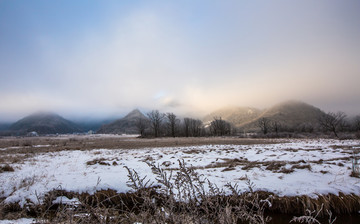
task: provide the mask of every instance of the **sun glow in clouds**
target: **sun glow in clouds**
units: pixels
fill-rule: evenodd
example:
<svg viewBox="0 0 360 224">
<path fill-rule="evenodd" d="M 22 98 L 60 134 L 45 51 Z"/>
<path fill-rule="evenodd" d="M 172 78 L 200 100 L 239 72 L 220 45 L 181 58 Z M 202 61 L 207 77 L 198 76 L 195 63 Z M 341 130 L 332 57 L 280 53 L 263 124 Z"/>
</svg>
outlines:
<svg viewBox="0 0 360 224">
<path fill-rule="evenodd" d="M 302 1 L 296 2 L 280 1 L 270 2 L 250 1 L 238 2 L 234 1 L 194 2 L 190 1 L 172 2 L 151 1 L 143 2 L 113 2 L 99 3 L 94 1 L 74 3 L 70 1 L 52 2 L 39 2 L 1 1 L 0 6 L 0 83 L 0 119 L 14 119 L 38 109 L 60 110 L 70 114 L 95 114 L 99 116 L 127 112 L 135 107 L 184 113 L 206 113 L 223 106 L 232 105 L 265 107 L 286 99 L 299 99 L 326 109 L 342 110 L 352 113 L 359 113 L 360 53 L 360 3 L 356 1 Z"/>
</svg>

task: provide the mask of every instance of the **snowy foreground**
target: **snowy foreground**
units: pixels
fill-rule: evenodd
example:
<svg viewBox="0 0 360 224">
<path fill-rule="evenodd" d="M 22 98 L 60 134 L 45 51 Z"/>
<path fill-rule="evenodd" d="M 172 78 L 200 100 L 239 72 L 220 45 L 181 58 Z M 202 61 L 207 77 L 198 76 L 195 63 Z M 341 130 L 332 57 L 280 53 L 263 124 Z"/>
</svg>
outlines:
<svg viewBox="0 0 360 224">
<path fill-rule="evenodd" d="M 179 159 L 184 160 L 187 165 L 191 165 L 201 174 L 220 187 L 229 182 L 233 184 L 238 183 L 240 188 L 247 189 L 245 178 L 250 179 L 255 185 L 255 190 L 262 190 L 272 192 L 281 196 L 308 195 L 315 198 L 317 194 L 340 193 L 338 192 L 360 194 L 360 178 L 350 177 L 352 164 L 351 159 L 353 152 L 360 150 L 360 141 L 352 140 L 290 140 L 290 143 L 265 144 L 257 145 L 211 145 L 184 147 L 131 149 L 119 149 L 115 150 L 101 149 L 82 151 L 64 151 L 38 154 L 17 164 L 11 164 L 15 171 L 0 173 L 0 197 L 5 198 L 5 203 L 19 202 L 23 206 L 27 199 L 37 204 L 46 192 L 56 189 L 79 192 L 87 192 L 91 193 L 103 189 L 113 189 L 119 192 L 126 192 L 130 190 L 127 186 L 127 171 L 124 166 L 134 169 L 142 176 L 155 180 L 150 168 L 144 161 L 153 162 L 167 169 L 177 169 Z"/>
</svg>

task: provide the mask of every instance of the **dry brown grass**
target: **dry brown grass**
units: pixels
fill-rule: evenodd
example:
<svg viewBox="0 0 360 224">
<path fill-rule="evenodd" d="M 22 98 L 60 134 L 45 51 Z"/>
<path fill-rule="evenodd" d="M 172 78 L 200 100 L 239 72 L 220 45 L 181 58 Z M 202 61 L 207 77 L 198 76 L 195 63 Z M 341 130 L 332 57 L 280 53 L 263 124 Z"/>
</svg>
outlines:
<svg viewBox="0 0 360 224">
<path fill-rule="evenodd" d="M 0 163 L 6 163 L 11 164 L 20 163 L 27 159 L 31 158 L 35 155 L 33 154 L 17 154 L 13 153 L 15 154 L 11 154 L 1 155 L 0 158 Z"/>
<path fill-rule="evenodd" d="M 13 172 L 14 170 L 15 169 L 8 164 L 4 164 L 6 165 L 0 166 L 0 173 L 7 172 Z"/>
<path fill-rule="evenodd" d="M 228 171 L 235 170 L 235 167 L 240 166 L 242 170 L 249 170 L 255 168 L 261 168 L 262 166 L 266 167 L 265 169 L 273 172 L 280 173 L 284 173 L 286 174 L 291 173 L 295 171 L 295 169 L 307 169 L 311 171 L 311 165 L 304 161 L 305 160 L 293 161 L 249 161 L 246 159 L 241 158 L 239 159 L 223 159 L 223 161 L 218 162 L 209 164 L 204 167 L 198 167 L 196 166 L 192 168 L 197 169 L 204 169 L 221 168 L 225 168 L 222 170 L 223 172 Z M 285 168 L 286 165 L 293 165 L 289 168 Z M 174 169 L 170 169 L 173 170 L 177 170 L 176 168 Z M 310 160 L 309 163 L 311 162 Z"/>
<path fill-rule="evenodd" d="M 311 165 L 309 164 L 304 165 L 296 164 L 292 166 L 292 169 L 309 169 L 307 170 L 311 171 Z"/>
<path fill-rule="evenodd" d="M 2 151 L 9 152 L 46 152 L 66 150 L 83 150 L 104 148 L 109 149 L 137 149 L 142 148 L 165 147 L 172 147 L 206 145 L 212 144 L 215 145 L 233 145 L 231 144 L 240 145 L 265 144 L 271 144 L 280 142 L 280 140 L 266 139 L 248 139 L 232 137 L 210 137 L 188 138 L 156 138 L 152 139 L 119 137 L 107 137 L 99 136 L 101 137 L 91 136 L 72 136 L 70 137 L 31 137 L 13 138 L 15 137 L 0 138 L 0 148 L 19 147 L 8 149 Z M 199 153 L 194 151 L 188 153 Z M 33 147 L 38 146 L 40 147 Z"/>
<path fill-rule="evenodd" d="M 108 162 L 105 162 L 108 160 L 104 158 L 99 158 L 97 159 L 96 159 L 89 161 L 86 162 L 87 165 L 94 165 L 96 164 L 109 166 L 112 165 Z"/>
<path fill-rule="evenodd" d="M 282 161 L 274 161 L 269 163 L 268 162 L 268 166 L 267 164 L 266 170 L 277 171 L 281 170 L 279 169 L 286 165 L 286 162 Z"/>
<path fill-rule="evenodd" d="M 317 198 L 312 198 L 308 196 L 283 197 L 279 197 L 275 195 L 272 198 L 272 204 L 273 206 L 268 209 L 271 211 L 277 213 L 288 214 L 301 215 L 306 213 L 306 210 L 316 211 L 320 210 L 323 205 L 324 209 L 320 215 L 320 217 L 326 216 L 326 210 L 332 211 L 335 214 L 355 214 L 359 211 L 360 207 L 360 196 L 353 194 L 347 194 L 339 193 L 339 195 L 330 194 L 324 195 L 317 195 Z M 270 193 L 264 192 L 265 196 Z"/>
<path fill-rule="evenodd" d="M 221 168 L 225 167 L 232 168 L 238 166 L 245 165 L 250 162 L 246 159 L 230 159 L 224 158 L 226 159 L 221 159 L 224 161 L 221 161 L 209 164 L 202 168 L 208 169 L 215 168 Z M 200 166 L 199 168 L 201 168 Z"/>
</svg>

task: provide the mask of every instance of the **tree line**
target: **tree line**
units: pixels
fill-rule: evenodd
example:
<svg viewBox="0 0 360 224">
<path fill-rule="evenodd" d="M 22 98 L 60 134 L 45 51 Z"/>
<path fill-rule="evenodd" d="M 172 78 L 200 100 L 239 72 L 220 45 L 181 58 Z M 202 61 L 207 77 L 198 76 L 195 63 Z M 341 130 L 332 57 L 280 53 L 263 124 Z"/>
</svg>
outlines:
<svg viewBox="0 0 360 224">
<path fill-rule="evenodd" d="M 357 133 L 357 137 L 360 138 L 360 115 L 357 116 L 351 119 L 347 119 L 347 115 L 343 112 L 339 111 L 340 112 L 332 112 L 324 113 L 318 117 L 317 122 L 313 123 L 307 123 L 301 124 L 296 127 L 290 127 L 286 125 L 286 123 L 277 120 L 273 120 L 269 118 L 264 117 L 258 120 L 258 124 L 257 125 L 261 131 L 262 135 L 266 135 L 270 133 L 274 133 L 277 134 L 281 132 L 289 132 L 312 133 L 317 132 L 319 133 L 330 134 L 339 139 L 339 133 Z"/>
<path fill-rule="evenodd" d="M 157 110 L 152 110 L 146 114 L 146 118 L 138 118 L 136 122 L 136 126 L 141 137 L 190 137 L 213 136 L 240 135 L 242 134 L 243 130 L 235 128 L 232 124 L 224 120 L 220 117 L 214 117 L 212 121 L 204 124 L 201 120 L 188 117 L 180 118 L 173 113 L 162 113 Z M 317 118 L 317 122 L 300 124 L 295 127 L 289 127 L 286 123 L 279 120 L 263 117 L 259 119 L 256 124 L 260 134 L 265 135 L 296 132 L 301 133 L 329 133 L 335 137 L 339 138 L 339 133 L 344 132 L 356 132 L 360 139 L 360 115 L 352 119 L 346 119 L 347 117 L 344 112 L 328 112 Z"/>
<path fill-rule="evenodd" d="M 153 110 L 146 114 L 146 118 L 138 118 L 136 122 L 136 126 L 141 137 L 190 137 L 213 136 L 219 136 L 228 135 L 232 134 L 233 129 L 230 123 L 224 120 L 220 117 L 216 118 L 208 124 L 204 124 L 200 119 L 198 119 L 187 117 L 181 119 L 173 113 L 162 113 L 157 110 Z"/>
</svg>

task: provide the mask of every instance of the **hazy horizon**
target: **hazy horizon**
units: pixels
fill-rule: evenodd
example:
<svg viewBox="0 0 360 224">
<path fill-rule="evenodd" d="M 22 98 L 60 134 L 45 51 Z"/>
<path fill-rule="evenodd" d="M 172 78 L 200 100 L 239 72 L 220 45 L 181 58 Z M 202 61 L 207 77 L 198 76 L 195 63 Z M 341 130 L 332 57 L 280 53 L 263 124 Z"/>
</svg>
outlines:
<svg viewBox="0 0 360 224">
<path fill-rule="evenodd" d="M 267 1 L 152 1 L 36 1 L 15 0 L 11 1 L 0 1 L 0 121 L 14 121 L 36 111 L 53 111 L 67 118 L 99 118 L 125 114 L 136 108 L 143 110 L 157 109 L 163 112 L 173 112 L 180 115 L 209 113 L 224 106 L 248 106 L 262 109 L 290 99 L 303 101 L 326 111 L 343 111 L 350 115 L 360 114 L 360 1 L 352 0 L 287 1 L 283 0 Z"/>
</svg>

